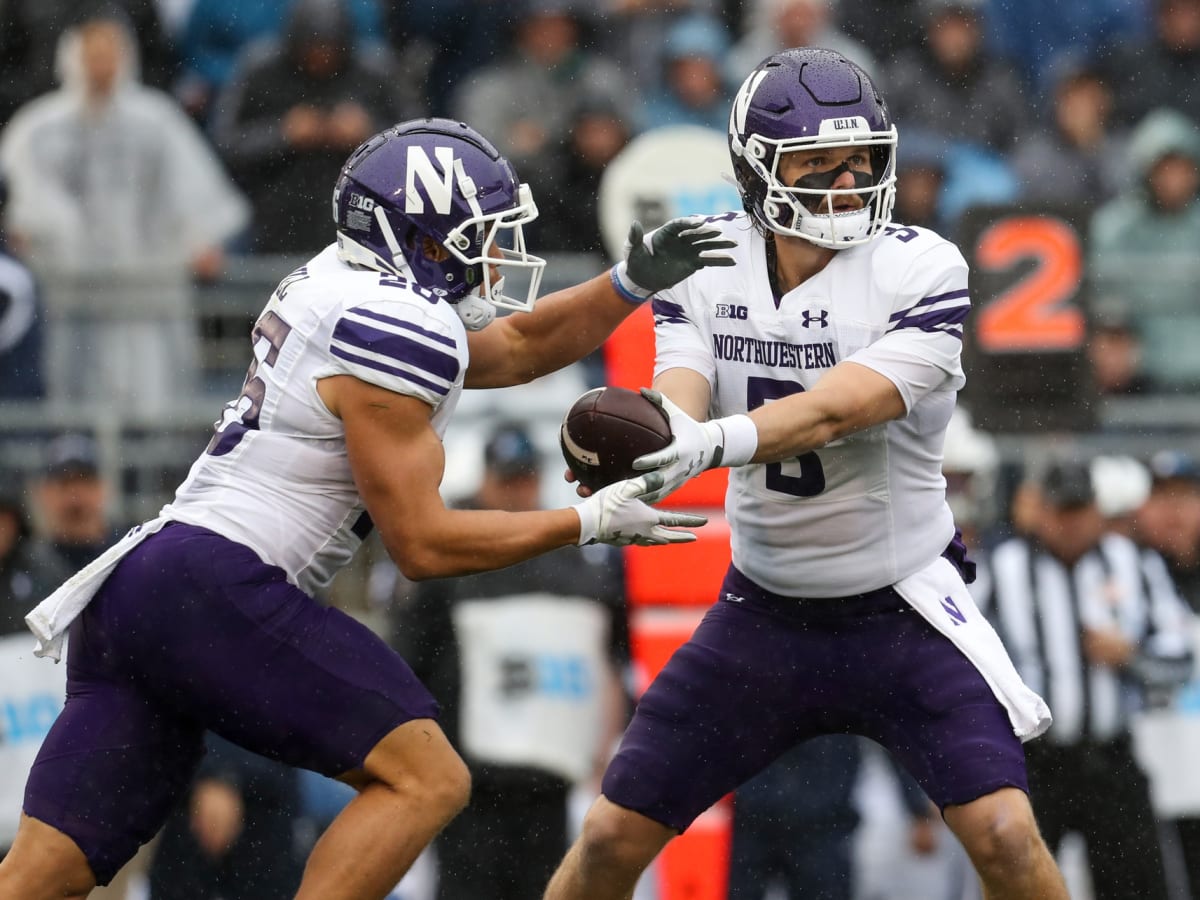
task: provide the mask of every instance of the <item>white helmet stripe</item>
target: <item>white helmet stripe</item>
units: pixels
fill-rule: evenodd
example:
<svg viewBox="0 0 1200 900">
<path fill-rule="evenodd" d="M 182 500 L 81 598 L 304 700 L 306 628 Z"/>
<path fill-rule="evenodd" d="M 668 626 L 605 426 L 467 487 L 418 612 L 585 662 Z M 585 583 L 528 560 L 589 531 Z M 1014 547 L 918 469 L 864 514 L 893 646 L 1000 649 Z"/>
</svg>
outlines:
<svg viewBox="0 0 1200 900">
<path fill-rule="evenodd" d="M 393 255 L 394 260 L 396 258 L 403 259 L 402 249 L 386 216 L 383 206 L 378 204 L 372 209 L 381 231 L 383 237 Z"/>
<path fill-rule="evenodd" d="M 461 193 L 467 201 L 475 218 L 483 218 L 483 213 L 477 195 L 477 191 L 474 181 L 466 174 L 462 158 L 455 158 L 454 163 L 454 173 L 457 177 Z"/>
<path fill-rule="evenodd" d="M 745 131 L 747 115 L 754 95 L 758 87 L 767 76 L 768 72 L 764 69 L 754 72 L 744 81 L 732 104 L 730 124 L 731 128 L 739 137 Z"/>
</svg>

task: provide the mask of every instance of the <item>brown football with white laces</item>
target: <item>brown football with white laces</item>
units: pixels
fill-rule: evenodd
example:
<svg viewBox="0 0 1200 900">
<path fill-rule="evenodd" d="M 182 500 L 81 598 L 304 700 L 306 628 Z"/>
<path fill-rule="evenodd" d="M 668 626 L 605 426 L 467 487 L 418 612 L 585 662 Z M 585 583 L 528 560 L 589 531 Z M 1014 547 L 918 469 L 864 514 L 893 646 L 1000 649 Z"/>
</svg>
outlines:
<svg viewBox="0 0 1200 900">
<path fill-rule="evenodd" d="M 579 482 L 594 491 L 614 482 L 643 474 L 633 469 L 633 460 L 664 448 L 673 440 L 667 416 L 639 392 L 619 387 L 602 387 L 587 391 L 576 400 L 565 415 L 560 431 L 560 442 L 565 461 Z"/>
</svg>

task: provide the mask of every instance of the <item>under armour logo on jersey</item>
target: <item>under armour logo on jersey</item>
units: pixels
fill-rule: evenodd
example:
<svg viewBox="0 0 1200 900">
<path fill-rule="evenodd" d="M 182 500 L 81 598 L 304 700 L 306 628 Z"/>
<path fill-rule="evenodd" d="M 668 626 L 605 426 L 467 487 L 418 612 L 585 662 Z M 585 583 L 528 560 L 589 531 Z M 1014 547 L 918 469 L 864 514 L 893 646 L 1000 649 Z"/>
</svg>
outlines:
<svg viewBox="0 0 1200 900">
<path fill-rule="evenodd" d="M 425 201 L 416 184 L 418 179 L 438 215 L 447 215 L 451 212 L 453 182 L 455 173 L 453 148 L 440 146 L 432 148 L 438 165 L 431 160 L 423 147 L 411 144 L 407 149 L 405 195 L 405 212 L 411 214 L 421 214 L 425 212 Z"/>
<path fill-rule="evenodd" d="M 965 624 L 967 620 L 965 616 L 951 597 L 947 596 L 942 601 L 943 608 L 949 615 L 954 625 Z"/>
<path fill-rule="evenodd" d="M 820 311 L 804 310 L 802 325 L 806 328 L 810 328 L 816 323 L 822 328 L 828 327 L 828 310 L 818 310 Z"/>
</svg>

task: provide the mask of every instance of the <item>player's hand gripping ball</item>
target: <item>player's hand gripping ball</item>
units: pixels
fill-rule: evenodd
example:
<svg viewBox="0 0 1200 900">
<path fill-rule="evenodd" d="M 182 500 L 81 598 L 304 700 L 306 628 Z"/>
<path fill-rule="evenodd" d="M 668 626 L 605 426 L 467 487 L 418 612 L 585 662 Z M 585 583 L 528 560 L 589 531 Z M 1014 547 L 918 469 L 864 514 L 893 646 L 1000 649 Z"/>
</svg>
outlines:
<svg viewBox="0 0 1200 900">
<path fill-rule="evenodd" d="M 603 387 L 590 390 L 579 397 L 567 412 L 560 430 L 560 442 L 565 461 L 579 483 L 594 492 L 614 482 L 645 474 L 633 469 L 633 460 L 664 448 L 673 440 L 667 416 L 660 409 L 638 392 L 618 387 Z"/>
</svg>

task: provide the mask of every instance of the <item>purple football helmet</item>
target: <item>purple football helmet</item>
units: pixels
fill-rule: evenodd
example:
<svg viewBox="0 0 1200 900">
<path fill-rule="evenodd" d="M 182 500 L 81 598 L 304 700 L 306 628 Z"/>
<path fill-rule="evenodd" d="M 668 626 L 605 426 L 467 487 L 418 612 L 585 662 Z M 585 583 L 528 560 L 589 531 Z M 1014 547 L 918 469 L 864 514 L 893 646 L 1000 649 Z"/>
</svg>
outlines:
<svg viewBox="0 0 1200 900">
<path fill-rule="evenodd" d="M 732 104 L 728 136 L 733 167 L 746 210 L 760 227 L 777 234 L 800 237 L 824 247 L 837 248 L 871 241 L 890 220 L 895 196 L 895 157 L 897 134 L 884 103 L 867 73 L 836 51 L 798 47 L 777 53 L 762 61 L 741 86 Z M 833 190 L 829 184 L 784 184 L 778 177 L 781 156 L 789 152 L 851 146 L 867 148 L 872 174 L 855 173 L 855 187 Z M 838 196 L 858 194 L 865 204 L 858 210 L 834 212 Z"/>
<path fill-rule="evenodd" d="M 348 262 L 408 277 L 454 305 L 465 325 L 475 331 L 494 319 L 496 307 L 524 311 L 533 308 L 546 260 L 527 253 L 522 227 L 538 216 L 529 187 L 519 182 L 512 166 L 485 138 L 463 123 L 437 118 L 403 122 L 368 139 L 349 156 L 332 193 L 339 257 Z M 525 299 L 512 299 L 503 293 L 505 267 L 529 270 L 529 286 Z M 422 245 L 428 236 L 450 254 L 440 261 L 429 258 Z"/>
</svg>

